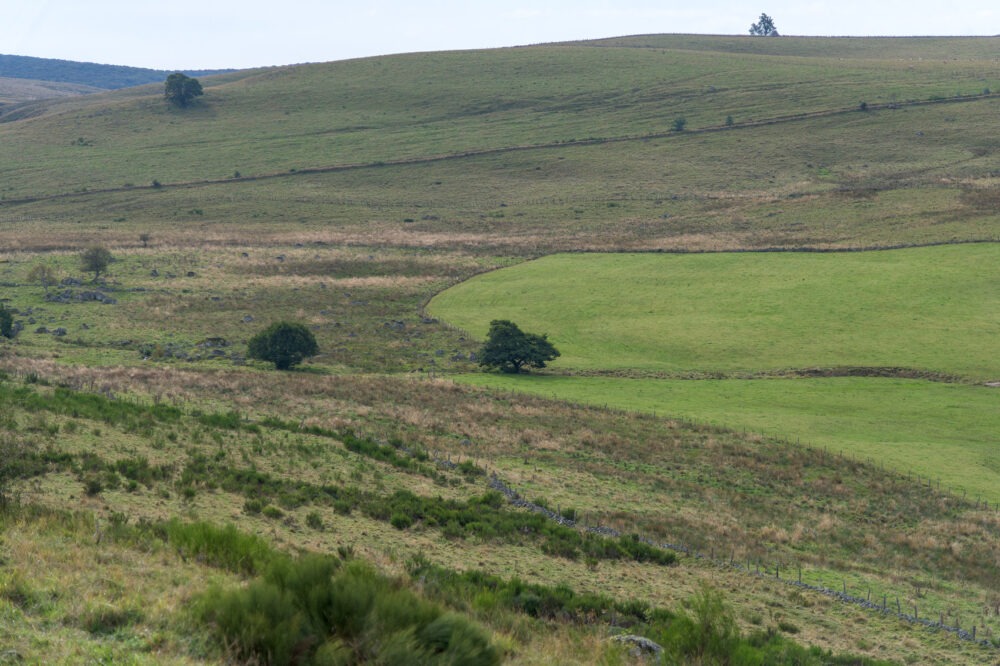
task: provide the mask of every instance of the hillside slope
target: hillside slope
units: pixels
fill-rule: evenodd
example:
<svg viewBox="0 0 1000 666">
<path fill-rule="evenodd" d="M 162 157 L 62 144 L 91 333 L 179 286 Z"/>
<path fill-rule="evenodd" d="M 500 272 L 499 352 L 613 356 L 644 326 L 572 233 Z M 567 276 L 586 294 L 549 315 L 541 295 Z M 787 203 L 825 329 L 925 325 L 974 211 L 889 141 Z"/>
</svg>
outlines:
<svg viewBox="0 0 1000 666">
<path fill-rule="evenodd" d="M 922 40 L 874 40 L 856 57 L 846 57 L 843 40 L 790 40 L 776 56 L 760 40 L 677 36 L 604 47 L 596 44 L 398 56 L 238 73 L 205 80 L 206 94 L 192 110 L 169 109 L 155 87 L 33 108 L 28 117 L 0 124 L 0 195 L 20 216 L 100 220 L 106 213 L 156 226 L 183 210 L 205 210 L 216 222 L 289 219 L 331 222 L 350 236 L 382 223 L 401 239 L 431 234 L 440 239 L 472 231 L 484 242 L 567 249 L 871 245 L 994 237 L 997 224 L 992 185 L 999 171 L 995 122 L 1000 82 L 992 65 L 997 39 L 955 40 L 961 59 L 915 58 Z"/>
<path fill-rule="evenodd" d="M 245 568 L 220 574 L 201 569 L 206 554 L 169 541 L 164 522 L 234 524 L 285 553 L 321 553 L 366 560 L 407 588 L 484 627 L 504 660 L 512 664 L 629 663 L 609 639 L 615 632 L 645 633 L 669 644 L 674 663 L 706 663 L 706 649 L 684 614 L 732 634 L 715 646 L 752 655 L 751 663 L 1000 663 L 1000 513 L 995 494 L 951 483 L 967 467 L 991 485 L 998 466 L 990 410 L 995 317 L 972 292 L 993 286 L 1000 224 L 997 39 L 779 39 L 652 35 L 584 43 L 388 57 L 223 74 L 202 79 L 206 95 L 184 111 L 165 104 L 161 83 L 17 106 L 0 117 L 0 296 L 19 333 L 0 342 L 0 448 L 0 494 L 28 505 L 27 514 L 3 514 L 30 546 L 1 545 L 17 572 L 0 572 L 0 612 L 17 621 L 0 638 L 37 661 L 170 658 L 178 663 L 225 662 L 235 645 L 188 615 L 209 579 L 261 591 Z M 495 388 L 464 386 L 451 378 L 476 372 L 482 323 L 499 314 L 515 317 L 534 304 L 530 326 L 542 333 L 559 315 L 566 357 L 531 378 L 474 375 Z M 128 596 L 118 567 L 100 580 L 71 576 L 72 557 L 59 560 L 52 575 L 26 564 L 62 537 L 68 550 L 87 539 L 86 563 L 157 560 L 185 589 L 147 610 L 161 576 L 146 577 L 150 591 Z M 504 297 L 470 297 L 469 334 L 425 309 L 434 295 L 484 272 L 486 283 L 548 264 L 564 284 L 542 275 Z M 321 352 L 290 373 L 247 357 L 250 336 L 279 319 L 302 321 L 315 333 Z M 815 339 L 850 316 L 879 349 L 843 363 L 903 364 L 862 377 L 830 377 L 848 345 Z M 600 257 L 651 279 L 659 258 L 663 277 L 642 287 L 589 269 L 590 252 L 737 251 L 708 257 Z M 698 308 L 715 300 L 778 323 L 727 337 Z M 818 412 L 833 421 L 820 447 L 779 428 Z M 600 321 L 613 304 L 640 355 L 615 366 L 622 336 Z M 956 247 L 885 251 L 877 267 L 851 270 L 877 257 L 824 251 L 954 243 Z M 80 264 L 81 249 L 104 245 L 115 258 L 99 275 Z M 928 344 L 901 358 L 898 341 L 918 317 Z M 915 287 L 932 307 L 879 309 Z M 951 317 L 976 329 L 954 337 L 977 355 L 947 344 Z M 932 434 L 946 431 L 953 449 L 922 457 Z M 889 465 L 877 454 L 886 433 L 902 438 Z M 843 451 L 852 431 L 868 436 L 872 452 Z M 755 338 L 769 344 L 769 358 L 737 348 Z M 869 288 L 888 273 L 905 282 L 897 289 Z M 57 575 L 86 590 L 60 597 Z M 687 258 L 703 268 L 674 285 Z M 657 351 L 686 338 L 689 355 Z M 793 272 L 777 270 L 786 256 L 801 265 Z M 546 301 L 564 294 L 570 314 Z M 687 305 L 668 313 L 656 300 Z M 705 354 L 708 342 L 733 354 Z M 584 389 L 555 396 L 561 383 Z M 975 391 L 974 407 L 954 404 Z M 561 249 L 573 254 L 528 262 Z"/>
</svg>

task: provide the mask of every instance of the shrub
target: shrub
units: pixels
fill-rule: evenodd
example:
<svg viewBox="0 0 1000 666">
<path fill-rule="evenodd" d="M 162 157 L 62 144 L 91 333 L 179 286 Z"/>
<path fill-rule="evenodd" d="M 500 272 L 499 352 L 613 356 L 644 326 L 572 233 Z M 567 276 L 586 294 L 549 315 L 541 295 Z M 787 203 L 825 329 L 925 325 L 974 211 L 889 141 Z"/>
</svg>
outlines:
<svg viewBox="0 0 1000 666">
<path fill-rule="evenodd" d="M 247 588 L 231 590 L 212 589 L 200 598 L 193 609 L 197 619 L 211 626 L 221 644 L 242 662 L 275 664 L 339 664 L 367 662 L 378 663 L 467 664 L 471 666 L 492 666 L 499 663 L 499 656 L 482 631 L 463 617 L 449 613 L 405 588 L 400 588 L 366 564 L 354 560 L 342 565 L 337 559 L 320 556 L 307 556 L 294 560 L 286 558 L 274 561 L 263 578 L 253 581 Z"/>
<path fill-rule="evenodd" d="M 272 505 L 267 505 L 262 511 L 263 515 L 269 518 L 274 519 L 279 519 L 283 517 L 284 513 L 281 509 Z"/>
<path fill-rule="evenodd" d="M 5 337 L 9 339 L 14 337 L 13 326 L 13 315 L 6 307 L 0 304 L 0 336 Z"/>
<path fill-rule="evenodd" d="M 676 132 L 681 132 L 685 130 L 687 121 L 685 117 L 677 117 L 673 122 L 672 129 Z"/>
<path fill-rule="evenodd" d="M 197 558 L 209 565 L 223 568 L 237 573 L 252 574 L 259 571 L 276 558 L 276 554 L 266 542 L 257 536 L 240 533 L 232 524 L 221 528 L 204 522 L 184 523 L 174 519 L 160 528 L 167 541 L 188 556 Z"/>
<path fill-rule="evenodd" d="M 248 356 L 255 359 L 273 362 L 276 369 L 287 370 L 299 364 L 307 357 L 315 356 L 318 352 L 318 346 L 312 333 L 303 323 L 277 322 L 252 337 L 248 343 Z"/>
<path fill-rule="evenodd" d="M 321 531 L 325 528 L 322 518 L 318 512 L 312 511 L 307 514 L 305 521 L 307 526 L 317 531 Z"/>
</svg>

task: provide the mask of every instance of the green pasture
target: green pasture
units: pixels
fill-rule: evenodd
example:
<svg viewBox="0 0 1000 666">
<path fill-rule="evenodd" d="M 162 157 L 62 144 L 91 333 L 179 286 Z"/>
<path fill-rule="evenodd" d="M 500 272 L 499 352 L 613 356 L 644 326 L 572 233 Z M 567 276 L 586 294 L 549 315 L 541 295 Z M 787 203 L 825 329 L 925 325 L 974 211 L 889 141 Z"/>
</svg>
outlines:
<svg viewBox="0 0 1000 666">
<path fill-rule="evenodd" d="M 980 244 L 859 253 L 583 254 L 555 255 L 477 277 L 443 292 L 430 302 L 430 312 L 482 339 L 492 319 L 511 319 L 530 332 L 547 333 L 562 353 L 555 367 L 578 370 L 638 370 L 671 373 L 747 373 L 847 366 L 900 367 L 985 380 L 1000 375 L 1000 276 L 997 271 L 1000 244 Z"/>
<path fill-rule="evenodd" d="M 513 390 L 570 401 L 624 410 L 644 412 L 784 438 L 889 468 L 921 476 L 961 494 L 1000 502 L 1000 389 L 914 380 L 878 378 L 857 378 L 722 380 L 633 379 L 605 377 L 476 374 L 456 376 L 456 381 L 504 390 Z"/>
<path fill-rule="evenodd" d="M 591 376 L 534 376 L 464 375 L 460 381 L 615 408 L 648 412 L 778 436 L 935 479 L 954 489 L 1000 501 L 1000 390 L 971 384 L 1000 375 L 1000 290 L 996 268 L 1000 245 L 981 244 L 856 253 L 599 254 L 554 255 L 477 277 L 435 296 L 428 308 L 433 314 L 481 339 L 491 319 L 511 319 L 530 332 L 547 333 L 563 354 L 552 367 Z M 958 383 L 867 377 L 753 378 L 795 369 L 851 367 L 903 368 L 964 378 Z M 592 375 L 600 372 L 647 374 L 643 379 Z M 683 379 L 717 374 L 728 379 Z"/>
</svg>

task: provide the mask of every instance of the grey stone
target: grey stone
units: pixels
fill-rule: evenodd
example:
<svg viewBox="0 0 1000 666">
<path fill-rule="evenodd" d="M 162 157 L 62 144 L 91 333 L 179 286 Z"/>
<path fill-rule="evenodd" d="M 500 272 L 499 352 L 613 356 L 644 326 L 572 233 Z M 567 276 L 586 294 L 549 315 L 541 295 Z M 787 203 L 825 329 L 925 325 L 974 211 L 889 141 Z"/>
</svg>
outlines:
<svg viewBox="0 0 1000 666">
<path fill-rule="evenodd" d="M 611 641 L 627 646 L 630 655 L 634 658 L 650 658 L 656 663 L 662 663 L 663 649 L 660 645 L 645 637 L 631 634 L 612 636 Z"/>
</svg>

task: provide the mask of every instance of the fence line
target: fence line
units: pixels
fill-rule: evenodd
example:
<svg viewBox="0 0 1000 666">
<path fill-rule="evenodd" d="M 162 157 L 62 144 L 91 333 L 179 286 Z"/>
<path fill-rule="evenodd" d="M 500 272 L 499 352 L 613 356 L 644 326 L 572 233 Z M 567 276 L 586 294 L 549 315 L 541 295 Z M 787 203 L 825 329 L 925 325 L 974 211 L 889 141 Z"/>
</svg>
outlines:
<svg viewBox="0 0 1000 666">
<path fill-rule="evenodd" d="M 955 634 L 959 639 L 974 642 L 982 646 L 1000 650 L 999 646 L 987 639 L 977 638 L 975 622 L 972 623 L 971 632 L 960 627 L 945 624 L 942 613 L 937 621 L 919 616 L 919 609 L 915 603 L 913 615 L 903 612 L 898 595 L 896 599 L 895 610 L 888 604 L 888 595 L 883 595 L 882 605 L 870 600 L 870 589 L 868 598 L 857 597 L 848 593 L 845 580 L 842 591 L 802 582 L 801 577 L 802 567 L 798 567 L 798 579 L 780 578 L 780 565 L 775 563 L 774 579 L 783 583 L 823 594 L 838 601 L 858 606 L 867 610 L 879 612 L 885 615 L 894 616 L 903 621 Z M 503 494 L 512 505 L 541 514 L 561 525 L 572 527 L 580 526 L 584 530 L 604 536 L 618 537 L 622 534 L 613 528 L 602 526 L 581 526 L 578 522 L 540 505 L 527 501 L 493 472 L 488 485 Z M 650 545 L 677 552 L 717 565 L 762 578 L 770 576 L 765 565 L 762 573 L 759 561 L 752 571 L 750 559 L 745 566 L 731 557 L 727 560 L 719 560 L 712 555 L 708 556 L 682 544 L 658 542 L 640 535 L 640 540 Z"/>
</svg>

